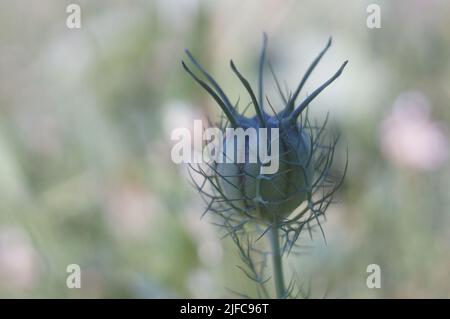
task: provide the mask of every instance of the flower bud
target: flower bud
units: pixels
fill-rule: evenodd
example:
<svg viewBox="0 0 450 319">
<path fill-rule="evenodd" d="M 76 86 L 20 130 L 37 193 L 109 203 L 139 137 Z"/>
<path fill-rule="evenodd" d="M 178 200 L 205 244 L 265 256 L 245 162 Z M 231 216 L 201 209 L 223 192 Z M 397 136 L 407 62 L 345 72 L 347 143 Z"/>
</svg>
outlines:
<svg viewBox="0 0 450 319">
<path fill-rule="evenodd" d="M 196 172 L 201 174 L 211 184 L 212 192 L 208 192 L 204 187 L 205 183 L 196 185 L 201 193 L 209 200 L 208 209 L 220 215 L 227 221 L 232 220 L 236 222 L 236 215 L 265 224 L 276 223 L 287 219 L 296 208 L 306 201 L 312 216 L 317 217 L 317 212 L 322 213 L 331 200 L 332 194 L 337 188 L 332 188 L 330 192 L 321 191 L 323 199 L 313 202 L 312 197 L 319 188 L 327 188 L 327 179 L 333 156 L 335 142 L 324 146 L 321 139 L 326 121 L 323 127 L 312 127 L 307 116 L 300 116 L 318 94 L 340 76 L 347 63 L 346 60 L 334 75 L 296 106 L 296 101 L 307 79 L 331 44 L 331 39 L 309 67 L 295 91 L 286 96 L 282 91 L 276 77 L 271 67 L 272 74 L 284 104 L 281 112 L 275 112 L 268 98 L 267 101 L 274 114 L 270 115 L 265 111 L 264 102 L 263 76 L 267 39 L 264 34 L 264 42 L 259 64 L 258 91 L 257 97 L 248 81 L 238 70 L 234 63 L 230 61 L 231 68 L 246 89 L 256 113 L 252 118 L 238 112 L 237 106 L 233 105 L 222 89 L 217 83 L 194 58 L 190 52 L 186 50 L 189 59 L 197 68 L 204 77 L 205 81 L 192 72 L 183 60 L 182 65 L 189 75 L 211 95 L 225 114 L 227 123 L 220 128 L 226 132 L 228 127 L 237 130 L 253 130 L 255 136 L 249 134 L 242 143 L 236 143 L 236 136 L 224 133 L 222 152 L 227 160 L 213 163 L 206 169 L 190 167 Z M 267 147 L 271 154 L 269 158 L 277 163 L 277 169 L 273 172 L 267 173 L 267 163 L 259 156 L 255 162 L 250 160 L 255 150 L 255 144 L 259 145 L 257 151 L 261 156 L 261 149 Z"/>
</svg>

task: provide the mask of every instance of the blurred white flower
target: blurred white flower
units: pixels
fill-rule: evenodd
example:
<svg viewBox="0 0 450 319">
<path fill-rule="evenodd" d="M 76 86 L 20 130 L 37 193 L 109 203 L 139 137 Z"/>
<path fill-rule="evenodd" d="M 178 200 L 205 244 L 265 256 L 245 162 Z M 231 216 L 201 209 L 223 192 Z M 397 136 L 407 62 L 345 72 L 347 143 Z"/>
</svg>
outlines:
<svg viewBox="0 0 450 319">
<path fill-rule="evenodd" d="M 25 232 L 19 228 L 13 227 L 5 227 L 5 226 L 0 229 L 0 289 L 16 290 L 29 289 L 33 288 L 37 281 L 39 276 L 39 256 L 37 252 L 33 247 L 29 238 Z"/>
<path fill-rule="evenodd" d="M 430 114 L 430 105 L 426 97 L 421 92 L 407 92 L 400 95 L 396 100 L 391 111 L 383 121 L 381 125 L 380 136 L 380 145 L 383 155 L 390 161 L 396 165 L 409 168 L 414 170 L 423 171 L 435 170 L 442 166 L 447 160 L 449 155 L 449 144 L 448 137 L 440 124 L 432 120 Z"/>
<path fill-rule="evenodd" d="M 201 114 L 193 105 L 177 100 L 171 100 L 164 104 L 162 108 L 164 111 L 162 118 L 163 124 L 163 128 L 166 136 L 170 139 L 173 130 L 179 128 L 188 128 L 192 133 L 194 124 L 194 120 L 204 118 Z"/>
<path fill-rule="evenodd" d="M 182 31 L 185 30 L 191 26 L 194 20 L 194 17 L 198 10 L 199 4 L 199 0 L 157 0 L 155 3 L 156 11 L 157 9 L 158 16 L 162 21 L 163 24 L 172 27 L 176 30 Z"/>
<path fill-rule="evenodd" d="M 192 151 L 201 154 L 202 150 L 202 136 L 194 135 L 194 120 L 202 120 L 203 128 L 208 127 L 208 123 L 203 115 L 193 106 L 191 104 L 176 100 L 173 100 L 166 103 L 163 107 L 164 112 L 163 116 L 163 127 L 165 135 L 170 145 L 174 145 L 177 141 L 171 139 L 172 133 L 175 129 L 184 128 L 188 129 L 191 133 Z"/>
<path fill-rule="evenodd" d="M 218 288 L 215 283 L 214 279 L 209 272 L 200 268 L 195 270 L 190 273 L 187 279 L 187 285 L 190 293 L 193 298 L 204 298 L 204 296 L 209 296 L 209 298 L 218 298 Z"/>
</svg>

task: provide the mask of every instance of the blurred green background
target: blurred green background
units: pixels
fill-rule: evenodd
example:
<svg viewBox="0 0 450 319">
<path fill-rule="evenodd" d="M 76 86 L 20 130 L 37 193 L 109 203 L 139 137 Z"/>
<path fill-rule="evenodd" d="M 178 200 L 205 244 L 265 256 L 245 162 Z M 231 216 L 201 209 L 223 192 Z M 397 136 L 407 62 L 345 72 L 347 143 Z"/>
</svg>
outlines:
<svg viewBox="0 0 450 319">
<path fill-rule="evenodd" d="M 231 290 L 252 293 L 253 286 L 235 265 L 240 264 L 233 244 L 223 239 L 207 218 L 200 220 L 204 204 L 187 182 L 186 167 L 172 164 L 170 132 L 176 127 L 192 125 L 192 120 L 206 116 L 217 120 L 220 108 L 181 69 L 184 48 L 189 48 L 219 81 L 233 99 L 246 99 L 245 92 L 227 65 L 231 57 L 252 82 L 256 84 L 256 66 L 263 30 L 269 34 L 268 56 L 282 81 L 292 90 L 331 34 L 335 43 L 311 77 L 302 97 L 327 79 L 346 58 L 350 61 L 343 75 L 311 104 L 311 116 L 320 119 L 330 110 L 331 128 L 342 135 L 337 150 L 336 171 L 343 168 L 347 146 L 349 153 L 349 168 L 346 180 L 338 195 L 338 203 L 331 206 L 324 227 L 328 244 L 319 236 L 301 238 L 302 244 L 313 246 L 305 255 L 287 262 L 312 289 L 312 297 L 350 298 L 450 297 L 450 179 L 448 125 L 450 118 L 450 2 L 442 0 L 384 1 L 238 1 L 165 0 L 143 1 L 40 1 L 8 0 L 0 2 L 0 296 L 78 298 L 233 297 Z M 66 266 L 77 263 L 82 269 L 81 289 L 66 288 Z M 81 5 L 81 29 L 68 29 L 66 7 L 72 2 Z M 381 5 L 381 29 L 368 29 L 366 8 L 371 2 Z M 377 263 L 381 268 L 381 289 L 368 289 L 366 266 Z M 269 75 L 265 84 L 275 104 L 281 107 Z"/>
</svg>

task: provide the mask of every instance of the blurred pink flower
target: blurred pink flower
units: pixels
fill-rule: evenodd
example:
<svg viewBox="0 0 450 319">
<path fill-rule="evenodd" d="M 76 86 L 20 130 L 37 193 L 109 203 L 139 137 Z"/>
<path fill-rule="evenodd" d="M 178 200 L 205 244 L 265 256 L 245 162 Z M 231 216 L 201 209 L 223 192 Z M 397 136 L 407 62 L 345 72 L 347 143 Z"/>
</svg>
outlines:
<svg viewBox="0 0 450 319">
<path fill-rule="evenodd" d="M 449 155 L 449 141 L 442 125 L 432 120 L 430 116 L 430 105 L 426 97 L 421 92 L 407 92 L 398 96 L 390 113 L 386 116 L 381 125 L 380 136 L 380 145 L 382 153 L 388 160 L 396 165 L 419 171 L 426 171 L 435 170 L 442 166 L 447 160 Z"/>
<path fill-rule="evenodd" d="M 114 187 L 106 192 L 106 217 L 109 224 L 114 233 L 120 237 L 140 239 L 151 231 L 152 222 L 157 214 L 163 209 L 159 200 L 140 185 L 131 183 L 124 182 L 123 184 Z"/>
<path fill-rule="evenodd" d="M 0 230 L 0 289 L 14 290 L 31 289 L 35 286 L 39 276 L 39 268 L 40 261 L 38 253 L 33 247 L 28 236 L 22 229 L 14 227 L 2 227 Z"/>
</svg>

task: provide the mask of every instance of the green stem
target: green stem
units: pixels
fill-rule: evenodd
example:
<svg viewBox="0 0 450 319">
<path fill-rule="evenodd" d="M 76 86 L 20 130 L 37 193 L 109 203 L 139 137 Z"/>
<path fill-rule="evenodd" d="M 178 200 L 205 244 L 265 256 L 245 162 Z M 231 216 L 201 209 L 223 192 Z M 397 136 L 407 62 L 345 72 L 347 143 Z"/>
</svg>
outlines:
<svg viewBox="0 0 450 319">
<path fill-rule="evenodd" d="M 280 299 L 284 297 L 285 293 L 283 273 L 282 263 L 282 259 L 279 240 L 278 227 L 277 223 L 274 223 L 270 232 L 270 238 L 272 250 L 273 274 L 276 292 L 276 297 Z"/>
</svg>

